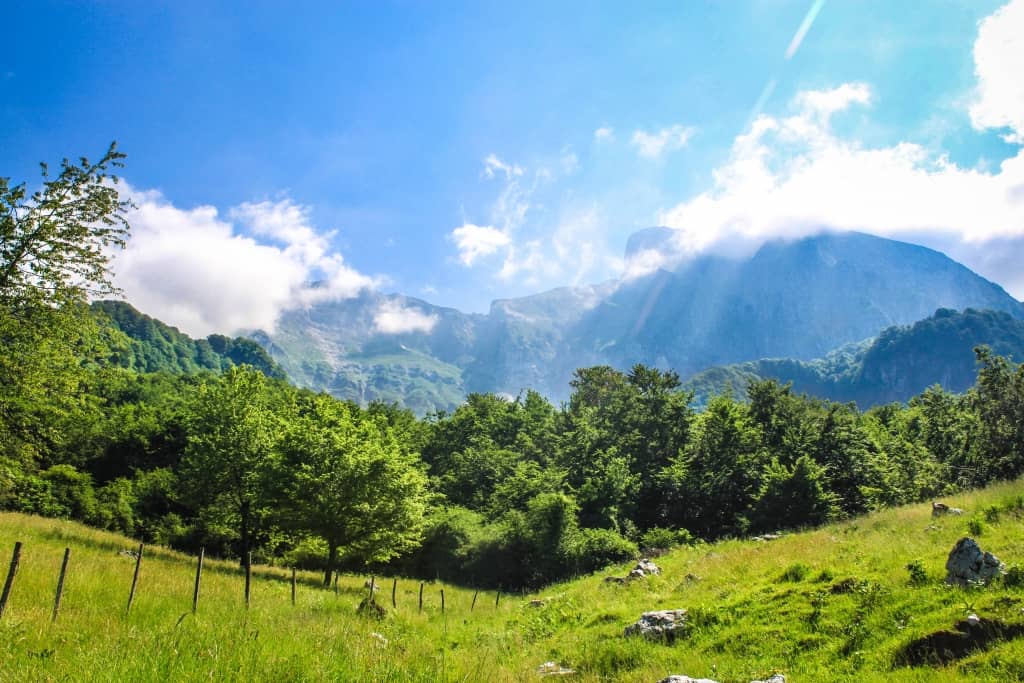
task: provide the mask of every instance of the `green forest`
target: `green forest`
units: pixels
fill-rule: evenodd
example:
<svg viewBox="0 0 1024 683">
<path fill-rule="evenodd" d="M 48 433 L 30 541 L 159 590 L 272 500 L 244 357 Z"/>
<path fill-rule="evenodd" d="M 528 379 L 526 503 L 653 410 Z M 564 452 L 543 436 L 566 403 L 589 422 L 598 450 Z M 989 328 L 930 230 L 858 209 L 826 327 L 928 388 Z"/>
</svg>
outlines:
<svg viewBox="0 0 1024 683">
<path fill-rule="evenodd" d="M 361 568 L 503 590 L 532 588 L 628 559 L 647 549 L 799 528 L 1018 476 L 1024 471 L 1024 367 L 978 347 L 976 386 L 958 395 L 933 386 L 906 403 L 866 409 L 796 394 L 790 386 L 769 380 L 752 382 L 744 395 L 714 395 L 699 412 L 675 373 L 637 365 L 626 373 L 604 366 L 577 370 L 569 402 L 557 407 L 532 390 L 514 399 L 473 393 L 458 410 L 421 417 L 390 404 L 361 406 L 293 387 L 257 344 L 216 336 L 197 343 L 147 318 L 148 332 L 131 337 L 122 332 L 130 317 L 120 305 L 88 305 L 91 300 L 118 293 L 110 286 L 110 253 L 124 244 L 129 228 L 113 175 L 123 156 L 113 145 L 99 162 L 67 161 L 35 191 L 0 180 L 0 509 L 78 520 L 156 544 L 255 562 L 320 569 L 328 585 L 335 571 Z"/>
</svg>

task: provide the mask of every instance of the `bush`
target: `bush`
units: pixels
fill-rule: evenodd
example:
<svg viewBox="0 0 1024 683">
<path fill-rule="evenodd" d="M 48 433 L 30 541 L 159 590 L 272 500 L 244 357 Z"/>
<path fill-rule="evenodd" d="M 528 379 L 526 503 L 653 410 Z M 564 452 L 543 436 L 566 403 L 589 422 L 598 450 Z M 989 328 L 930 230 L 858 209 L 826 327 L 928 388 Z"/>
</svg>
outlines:
<svg viewBox="0 0 1024 683">
<path fill-rule="evenodd" d="M 923 564 L 920 560 L 914 560 L 906 565 L 906 569 L 909 571 L 911 585 L 918 586 L 926 584 L 928 580 L 928 576 Z"/>
<path fill-rule="evenodd" d="M 968 532 L 973 536 L 981 536 L 984 531 L 984 525 L 981 520 L 976 518 L 972 518 L 967 522 Z"/>
<path fill-rule="evenodd" d="M 592 529 L 586 528 L 578 531 L 569 543 L 568 552 L 570 563 L 577 573 L 588 573 L 609 565 L 637 558 L 638 550 L 636 544 L 624 538 L 614 531 L 607 529 Z"/>
<path fill-rule="evenodd" d="M 655 527 L 644 532 L 640 539 L 640 546 L 644 549 L 660 549 L 667 550 L 682 545 L 691 545 L 696 541 L 691 533 L 685 529 L 672 529 L 660 527 Z"/>
</svg>

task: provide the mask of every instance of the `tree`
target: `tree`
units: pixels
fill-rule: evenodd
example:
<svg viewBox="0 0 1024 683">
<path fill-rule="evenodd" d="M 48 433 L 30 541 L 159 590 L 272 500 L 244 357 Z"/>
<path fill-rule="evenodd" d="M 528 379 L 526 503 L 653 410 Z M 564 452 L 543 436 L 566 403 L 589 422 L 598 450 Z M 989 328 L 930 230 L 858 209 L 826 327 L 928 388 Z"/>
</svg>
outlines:
<svg viewBox="0 0 1024 683">
<path fill-rule="evenodd" d="M 314 397 L 302 415 L 293 421 L 281 443 L 281 478 L 285 483 L 282 505 L 292 527 L 321 536 L 327 543 L 328 553 L 324 584 L 328 586 L 338 561 L 339 550 L 364 561 L 386 561 L 415 546 L 420 542 L 426 506 L 426 476 L 418 466 L 418 456 L 404 452 L 383 422 L 365 417 L 357 406 L 340 402 L 326 394 Z"/>
<path fill-rule="evenodd" d="M 240 557 L 243 565 L 248 564 L 255 537 L 267 515 L 267 505 L 273 473 L 273 460 L 280 420 L 273 410 L 273 398 L 266 376 L 249 366 L 236 366 L 199 388 L 192 407 L 188 438 L 181 479 L 194 501 L 238 532 Z"/>
<path fill-rule="evenodd" d="M 0 346 L 5 350 L 0 356 L 0 440 L 7 455 L 25 461 L 59 437 L 60 414 L 75 409 L 83 357 L 98 356 L 101 340 L 95 321 L 85 308 L 89 296 L 113 293 L 109 265 L 113 249 L 123 247 L 129 231 L 126 215 L 129 204 L 119 198 L 116 187 L 117 178 L 109 171 L 122 166 L 123 156 L 112 143 L 106 154 L 95 164 L 82 157 L 77 164 L 64 159 L 58 176 L 50 178 L 46 164 L 42 165 L 43 187 L 30 195 L 24 183 L 12 185 L 9 178 L 0 178 Z"/>
</svg>

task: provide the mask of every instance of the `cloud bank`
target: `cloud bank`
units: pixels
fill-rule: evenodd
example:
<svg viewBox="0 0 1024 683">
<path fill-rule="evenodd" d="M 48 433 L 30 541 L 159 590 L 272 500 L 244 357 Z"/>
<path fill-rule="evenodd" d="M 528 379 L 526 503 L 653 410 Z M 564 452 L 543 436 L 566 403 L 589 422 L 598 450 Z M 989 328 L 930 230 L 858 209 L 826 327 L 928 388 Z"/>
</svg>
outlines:
<svg viewBox="0 0 1024 683">
<path fill-rule="evenodd" d="M 175 207 L 158 191 L 141 191 L 127 187 L 125 192 L 137 206 L 128 217 L 133 230 L 125 251 L 114 255 L 114 279 L 132 305 L 195 336 L 258 329 L 272 330 L 281 311 L 322 301 L 355 296 L 360 290 L 376 286 L 379 281 L 348 266 L 340 253 L 333 251 L 328 243 L 333 233 L 320 233 L 310 223 L 308 209 L 287 199 L 274 202 L 245 203 L 228 211 L 225 219 L 212 205 L 186 209 Z"/>
</svg>

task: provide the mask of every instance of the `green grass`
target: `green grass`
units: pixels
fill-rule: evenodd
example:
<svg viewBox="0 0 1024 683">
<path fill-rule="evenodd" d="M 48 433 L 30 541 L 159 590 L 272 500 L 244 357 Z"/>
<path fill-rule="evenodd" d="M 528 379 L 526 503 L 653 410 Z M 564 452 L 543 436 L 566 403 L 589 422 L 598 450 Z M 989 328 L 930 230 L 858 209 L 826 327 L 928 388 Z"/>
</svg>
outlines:
<svg viewBox="0 0 1024 683">
<path fill-rule="evenodd" d="M 0 680 L 178 681 L 183 680 L 337 681 L 534 681 L 538 664 L 552 659 L 579 672 L 569 680 L 655 681 L 671 673 L 742 683 L 782 671 L 789 681 L 1024 681 L 1024 639 L 1000 641 L 945 666 L 904 667 L 896 664 L 899 653 L 914 640 L 951 627 L 970 611 L 1014 626 L 1024 623 L 1024 585 L 997 583 L 981 589 L 950 588 L 943 584 L 945 556 L 974 519 L 984 520 L 979 543 L 1009 565 L 1024 565 L 1024 483 L 1016 482 L 946 500 L 968 514 L 932 520 L 928 504 L 891 510 L 771 542 L 731 541 L 679 550 L 657 560 L 664 574 L 620 586 L 602 581 L 629 568 L 623 565 L 528 596 L 504 596 L 496 609 L 493 593 L 481 593 L 471 613 L 472 590 L 427 583 L 424 612 L 417 612 L 418 581 L 398 579 L 398 610 L 390 610 L 391 579 L 380 579 L 378 602 L 390 608 L 382 622 L 355 615 L 366 577 L 343 577 L 338 594 L 318 588 L 318 575 L 301 572 L 297 606 L 291 606 L 287 571 L 261 567 L 254 580 L 251 609 L 244 609 L 241 574 L 235 564 L 207 561 L 198 614 L 190 613 L 194 558 L 159 548 L 147 549 L 132 614 L 124 613 L 134 562 L 117 551 L 132 547 L 132 541 L 72 523 L 0 513 L 0 573 L 5 571 L 14 540 L 24 541 L 22 561 L 7 611 L 0 621 Z M 672 646 L 622 638 L 622 630 L 643 611 L 661 608 L 689 608 L 692 628 Z M 56 577 L 65 545 L 73 549 L 61 615 L 56 625 L 49 623 Z M 910 563 L 924 569 L 926 580 L 911 581 Z M 445 589 L 447 610 L 440 614 L 440 589 Z M 545 598 L 543 607 L 529 607 L 529 599 Z"/>
</svg>

